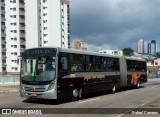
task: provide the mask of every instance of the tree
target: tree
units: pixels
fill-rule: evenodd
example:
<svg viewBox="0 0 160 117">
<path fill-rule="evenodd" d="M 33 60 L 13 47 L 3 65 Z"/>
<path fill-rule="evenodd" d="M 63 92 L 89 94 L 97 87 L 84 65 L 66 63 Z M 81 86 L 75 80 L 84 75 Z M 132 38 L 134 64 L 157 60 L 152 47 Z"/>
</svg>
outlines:
<svg viewBox="0 0 160 117">
<path fill-rule="evenodd" d="M 123 51 L 123 55 L 127 56 L 131 56 L 134 55 L 134 50 L 131 48 L 125 48 L 121 51 Z"/>
<path fill-rule="evenodd" d="M 157 52 L 156 54 L 157 58 L 160 58 L 160 52 Z"/>
</svg>

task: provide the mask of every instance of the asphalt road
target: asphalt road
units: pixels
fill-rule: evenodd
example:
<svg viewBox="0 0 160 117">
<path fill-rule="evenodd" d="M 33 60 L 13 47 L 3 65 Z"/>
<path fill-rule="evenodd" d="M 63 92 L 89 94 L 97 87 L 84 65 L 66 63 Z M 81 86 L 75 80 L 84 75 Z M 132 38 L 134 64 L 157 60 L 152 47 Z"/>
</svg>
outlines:
<svg viewBox="0 0 160 117">
<path fill-rule="evenodd" d="M 72 102 L 69 100 L 63 100 L 58 102 L 55 100 L 33 100 L 29 101 L 24 99 L 20 97 L 19 93 L 0 94 L 0 108 L 19 108 L 23 109 L 28 108 L 39 108 L 39 109 L 43 108 L 47 108 L 48 112 L 51 113 L 57 112 L 62 114 L 54 114 L 54 116 L 54 117 L 58 116 L 57 117 L 61 116 L 65 117 L 70 116 L 68 117 L 77 116 L 84 116 L 86 117 L 91 116 L 89 117 L 98 116 L 105 116 L 103 117 L 110 116 L 115 116 L 119 117 L 120 116 L 124 116 L 123 114 L 132 109 L 135 108 L 142 106 L 156 99 L 160 98 L 160 80 L 151 80 L 145 84 L 142 85 L 140 89 L 126 88 L 120 89 L 114 94 L 110 94 L 106 92 L 100 92 L 95 94 L 91 94 L 86 96 L 82 99 L 77 101 Z M 45 117 L 43 116 L 49 117 L 53 116 L 52 114 L 44 114 L 42 115 L 23 115 L 24 116 L 30 116 L 28 117 L 34 116 L 41 117 L 39 116 Z M 62 108 L 69 108 L 69 112 L 74 112 L 75 110 L 78 114 L 72 113 L 74 114 L 65 114 L 67 113 L 65 109 Z M 0 117 L 4 116 L 8 117 L 9 116 L 17 116 L 21 117 L 22 115 L 17 115 L 0 115 Z M 106 115 L 106 113 L 113 112 L 116 111 L 116 113 Z M 119 111 L 112 109 L 113 108 L 117 108 Z M 53 108 L 58 108 L 55 112 Z M 86 112 L 86 114 L 79 114 L 81 113 Z M 110 110 L 104 109 L 108 108 L 112 110 Z M 79 109 L 74 109 L 74 108 L 78 108 Z M 123 109 L 126 108 L 128 109 Z"/>
</svg>

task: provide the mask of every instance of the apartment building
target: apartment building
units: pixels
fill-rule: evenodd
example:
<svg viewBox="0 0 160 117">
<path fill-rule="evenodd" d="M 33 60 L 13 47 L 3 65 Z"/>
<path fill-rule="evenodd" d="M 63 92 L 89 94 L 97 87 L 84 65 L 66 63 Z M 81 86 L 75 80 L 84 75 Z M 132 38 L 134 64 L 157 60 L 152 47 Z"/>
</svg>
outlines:
<svg viewBox="0 0 160 117">
<path fill-rule="evenodd" d="M 31 48 L 41 46 L 43 47 L 48 46 L 61 47 L 65 48 L 69 48 L 70 46 L 70 22 L 69 24 L 70 18 L 70 14 L 69 1 L 67 0 L 27 0 L 26 3 L 26 40 L 26 48 Z"/>
<path fill-rule="evenodd" d="M 1 0 L 1 6 L 0 10 L 1 14 L 0 19 L 0 29 L 1 27 L 0 36 L 1 37 L 0 42 L 1 47 L 0 50 L 0 74 L 18 74 L 20 70 L 20 66 L 17 64 L 17 60 L 20 55 L 24 52 L 25 48 L 25 8 L 25 0 Z"/>
<path fill-rule="evenodd" d="M 143 40 L 142 38 L 141 41 L 140 39 L 137 43 L 137 53 L 143 54 L 147 54 L 148 53 L 147 46 L 148 42 Z"/>
</svg>

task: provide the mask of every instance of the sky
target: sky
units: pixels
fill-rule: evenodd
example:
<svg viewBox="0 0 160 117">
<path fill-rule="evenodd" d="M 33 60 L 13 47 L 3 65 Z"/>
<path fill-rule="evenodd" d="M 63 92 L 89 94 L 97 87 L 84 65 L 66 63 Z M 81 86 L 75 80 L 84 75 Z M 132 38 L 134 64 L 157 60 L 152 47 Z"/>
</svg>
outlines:
<svg viewBox="0 0 160 117">
<path fill-rule="evenodd" d="M 72 45 L 76 40 L 82 40 L 85 44 L 89 51 L 90 50 L 96 51 L 104 49 L 117 49 L 121 50 L 121 49 L 130 47 L 135 50 L 136 48 L 136 42 L 141 39 L 143 39 L 146 41 L 150 42 L 152 40 L 156 40 L 160 45 L 160 10 L 159 8 L 160 4 L 160 0 L 70 0 L 70 11 L 71 37 L 71 41 Z"/>
</svg>

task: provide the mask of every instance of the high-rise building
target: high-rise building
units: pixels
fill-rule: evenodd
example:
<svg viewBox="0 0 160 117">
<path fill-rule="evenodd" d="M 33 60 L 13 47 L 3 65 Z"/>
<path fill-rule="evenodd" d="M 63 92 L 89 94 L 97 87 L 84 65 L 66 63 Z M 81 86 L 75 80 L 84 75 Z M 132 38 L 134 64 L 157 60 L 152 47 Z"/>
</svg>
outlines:
<svg viewBox="0 0 160 117">
<path fill-rule="evenodd" d="M 0 36 L 1 37 L 0 42 L 1 47 L 0 50 L 0 74 L 18 74 L 20 70 L 20 66 L 17 64 L 17 60 L 20 55 L 24 52 L 25 48 L 25 0 L 1 0 L 1 4 L 0 13 L 1 11 L 0 20 L 0 29 L 1 27 Z"/>
<path fill-rule="evenodd" d="M 70 18 L 70 14 L 69 1 L 67 0 L 27 0 L 26 3 L 26 39 L 27 37 L 26 44 L 27 48 L 30 48 L 40 46 L 53 46 L 58 47 L 69 48 L 70 46 L 70 22 L 69 24 Z"/>
<path fill-rule="evenodd" d="M 142 39 L 138 41 L 137 46 L 137 53 L 144 54 L 146 50 L 146 42 Z"/>
<path fill-rule="evenodd" d="M 144 41 L 144 53 L 147 54 L 148 54 L 148 42 L 146 41 Z"/>
<path fill-rule="evenodd" d="M 148 54 L 156 55 L 157 49 L 157 45 L 155 40 L 152 40 L 151 43 L 148 43 Z"/>
<path fill-rule="evenodd" d="M 151 54 L 154 54 L 155 56 L 156 52 L 156 40 L 151 40 Z"/>
<path fill-rule="evenodd" d="M 151 43 L 148 43 L 148 54 L 151 54 Z"/>
</svg>

